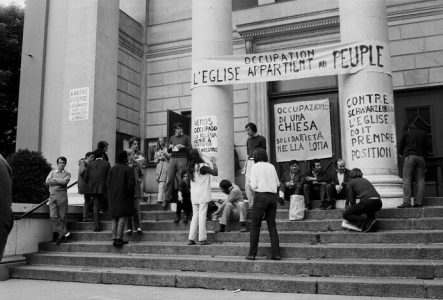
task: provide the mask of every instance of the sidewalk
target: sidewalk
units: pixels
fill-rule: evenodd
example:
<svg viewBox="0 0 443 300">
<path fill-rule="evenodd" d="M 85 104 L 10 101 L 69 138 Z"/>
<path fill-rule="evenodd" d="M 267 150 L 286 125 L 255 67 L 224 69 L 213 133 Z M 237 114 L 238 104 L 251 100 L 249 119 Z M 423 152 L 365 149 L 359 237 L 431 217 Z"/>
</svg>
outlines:
<svg viewBox="0 0 443 300">
<path fill-rule="evenodd" d="M 141 299 L 158 300 L 179 299 L 200 300 L 225 300 L 229 299 L 254 300 L 269 300 L 270 296 L 274 300 L 291 300 L 295 299 L 300 300 L 353 300 L 357 299 L 364 300 L 383 300 L 403 299 L 405 298 L 364 297 L 348 296 L 295 294 L 277 293 L 254 292 L 223 290 L 187 289 L 177 288 L 153 287 L 122 285 L 90 284 L 87 283 L 63 282 L 13 279 L 0 282 L 0 298 L 3 300 L 61 300 L 107 299 L 118 300 L 137 300 Z M 418 298 L 407 298 L 413 300 Z"/>
</svg>

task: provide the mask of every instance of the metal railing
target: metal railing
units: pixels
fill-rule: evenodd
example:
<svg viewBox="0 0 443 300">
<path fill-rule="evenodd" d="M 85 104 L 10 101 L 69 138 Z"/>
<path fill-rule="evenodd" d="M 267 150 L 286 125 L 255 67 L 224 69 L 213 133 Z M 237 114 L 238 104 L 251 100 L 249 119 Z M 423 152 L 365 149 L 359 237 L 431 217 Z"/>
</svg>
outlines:
<svg viewBox="0 0 443 300">
<path fill-rule="evenodd" d="M 26 217 L 35 211 L 39 208 L 46 204 L 49 200 L 49 198 L 45 200 L 22 215 L 19 216 L 14 218 L 14 220 L 19 220 L 25 217 Z M 68 186 L 67 189 L 68 189 L 77 184 L 77 181 Z"/>
</svg>

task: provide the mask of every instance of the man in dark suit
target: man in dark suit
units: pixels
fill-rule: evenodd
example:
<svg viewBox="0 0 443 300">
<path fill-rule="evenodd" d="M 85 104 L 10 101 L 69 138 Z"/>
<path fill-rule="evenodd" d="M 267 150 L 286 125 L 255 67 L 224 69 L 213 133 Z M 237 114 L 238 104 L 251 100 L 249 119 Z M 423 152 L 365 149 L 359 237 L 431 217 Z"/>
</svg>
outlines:
<svg viewBox="0 0 443 300">
<path fill-rule="evenodd" d="M 281 183 L 279 193 L 280 197 L 284 198 L 287 201 L 289 201 L 291 195 L 303 195 L 303 186 L 305 182 L 305 177 L 302 173 L 297 161 L 292 159 L 289 164 L 289 170 L 285 170 L 281 176 Z"/>
<path fill-rule="evenodd" d="M 12 171 L 9 165 L 0 153 L 0 262 L 2 259 L 7 240 L 9 234 L 13 226 L 13 222 L 11 206 L 12 202 Z"/>
<path fill-rule="evenodd" d="M 104 160 L 102 151 L 96 150 L 94 153 L 95 160 L 88 164 L 84 177 L 86 185 L 85 193 L 90 194 L 92 198 L 93 205 L 94 225 L 95 226 L 94 231 L 96 232 L 100 231 L 100 226 L 99 209 L 100 203 L 103 199 L 106 193 L 106 183 L 110 168 L 110 163 Z"/>
<path fill-rule="evenodd" d="M 304 187 L 305 205 L 308 210 L 312 210 L 312 193 L 314 192 L 319 193 L 321 202 L 323 203 L 326 195 L 326 185 L 331 182 L 330 177 L 326 170 L 322 168 L 320 160 L 316 160 L 312 161 L 311 165 L 311 169 L 306 175 Z"/>
<path fill-rule="evenodd" d="M 326 185 L 327 203 L 324 203 L 323 206 L 324 209 L 336 209 L 336 202 L 335 204 L 336 199 L 346 199 L 345 208 L 349 207 L 348 192 L 347 186 L 350 180 L 350 170 L 346 168 L 346 162 L 342 159 L 336 160 L 336 169 L 331 178 L 331 183 Z"/>
</svg>

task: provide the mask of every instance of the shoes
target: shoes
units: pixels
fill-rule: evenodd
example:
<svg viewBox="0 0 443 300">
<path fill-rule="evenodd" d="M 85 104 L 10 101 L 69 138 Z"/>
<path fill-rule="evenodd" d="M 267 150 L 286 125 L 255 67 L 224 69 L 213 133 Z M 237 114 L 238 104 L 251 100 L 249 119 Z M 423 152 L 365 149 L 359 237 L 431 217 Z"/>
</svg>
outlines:
<svg viewBox="0 0 443 300">
<path fill-rule="evenodd" d="M 187 224 L 188 222 L 188 218 L 186 215 L 183 219 L 183 223 Z"/>
<path fill-rule="evenodd" d="M 248 260 L 255 260 L 255 255 L 247 255 L 245 258 Z"/>
<path fill-rule="evenodd" d="M 93 232 L 100 232 L 100 229 L 99 228 L 95 228 L 94 227 Z"/>
<path fill-rule="evenodd" d="M 310 204 L 306 204 L 306 210 L 312 210 L 312 204 L 308 203 Z"/>
<path fill-rule="evenodd" d="M 201 242 L 200 240 L 199 245 L 210 245 L 210 243 L 206 240 L 202 241 Z"/>
<path fill-rule="evenodd" d="M 412 207 L 419 208 L 419 207 L 423 207 L 423 205 L 421 204 L 416 204 L 412 205 Z"/>
<path fill-rule="evenodd" d="M 248 232 L 248 229 L 246 225 L 242 224 L 241 227 L 240 232 Z"/>
<path fill-rule="evenodd" d="M 349 204 L 345 204 L 345 209 L 347 209 L 351 206 Z"/>
<path fill-rule="evenodd" d="M 273 260 L 281 260 L 281 256 L 279 255 L 274 255 L 276 256 L 271 256 L 270 259 Z"/>
<path fill-rule="evenodd" d="M 341 227 L 345 229 L 351 230 L 354 231 L 361 232 L 362 230 L 363 229 L 351 223 L 346 220 L 343 220 Z"/>
<path fill-rule="evenodd" d="M 177 214 L 174 218 L 174 223 L 179 223 L 180 219 L 180 218 Z"/>
<path fill-rule="evenodd" d="M 373 220 L 369 220 L 366 222 L 365 223 L 365 228 L 364 232 L 373 232 L 375 231 L 375 227 L 376 221 L 374 218 Z"/>
<path fill-rule="evenodd" d="M 277 200 L 278 203 L 282 206 L 286 205 L 285 204 L 285 200 L 281 197 L 278 197 Z"/>
<path fill-rule="evenodd" d="M 139 228 L 141 227 L 137 228 L 136 232 L 139 234 L 142 234 L 143 232 L 141 228 Z"/>
<path fill-rule="evenodd" d="M 328 205 L 326 208 L 326 210 L 331 210 L 335 209 L 335 206 L 333 205 Z"/>
<path fill-rule="evenodd" d="M 403 204 L 405 203 L 402 204 L 396 207 L 399 208 L 409 208 L 412 206 L 409 204 Z"/>
<path fill-rule="evenodd" d="M 170 201 L 164 201 L 161 206 L 163 206 L 161 207 L 165 210 L 167 210 L 169 202 Z"/>
<path fill-rule="evenodd" d="M 57 246 L 58 245 L 61 243 L 66 241 L 68 239 L 64 236 L 63 236 L 59 238 L 58 238 L 56 242 Z"/>
<path fill-rule="evenodd" d="M 129 243 L 130 242 L 126 241 L 120 239 L 116 239 L 113 244 L 114 247 L 120 248 L 124 245 Z"/>
<path fill-rule="evenodd" d="M 113 239 L 113 244 L 112 244 L 115 248 L 116 244 L 117 239 Z"/>
<path fill-rule="evenodd" d="M 196 245 L 196 242 L 192 240 L 188 240 L 187 246 L 188 245 Z"/>
<path fill-rule="evenodd" d="M 126 232 L 126 234 L 131 235 L 132 235 L 133 230 L 132 229 L 128 229 Z"/>
</svg>

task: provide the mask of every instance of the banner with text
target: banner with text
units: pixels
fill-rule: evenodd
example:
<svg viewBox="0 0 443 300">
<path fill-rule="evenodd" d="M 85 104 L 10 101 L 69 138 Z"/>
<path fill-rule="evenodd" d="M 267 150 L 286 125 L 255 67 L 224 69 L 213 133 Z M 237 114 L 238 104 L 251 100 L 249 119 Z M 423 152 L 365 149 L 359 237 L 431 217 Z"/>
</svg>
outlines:
<svg viewBox="0 0 443 300">
<path fill-rule="evenodd" d="M 199 149 L 203 155 L 206 154 L 212 155 L 217 153 L 217 118 L 216 116 L 204 116 L 193 119 L 193 147 Z"/>
<path fill-rule="evenodd" d="M 328 99 L 311 101 L 304 101 L 278 104 L 274 105 L 275 127 L 275 150 L 277 162 L 289 161 L 295 159 L 300 161 L 305 160 L 332 157 L 331 131 L 330 120 L 330 108 Z"/>
<path fill-rule="evenodd" d="M 358 167 L 361 161 L 364 165 L 369 157 L 371 160 L 371 167 L 376 168 L 385 168 L 390 165 L 392 161 L 396 161 L 396 145 L 394 107 L 393 95 L 379 91 L 375 92 L 364 92 L 347 97 L 344 102 L 347 137 L 347 148 L 351 155 L 352 163 Z"/>
<path fill-rule="evenodd" d="M 224 56 L 202 59 L 192 63 L 192 73 L 191 88 L 203 86 L 235 84 L 257 82 L 284 80 L 311 77 L 351 73 L 355 73 L 363 70 L 391 74 L 390 57 L 388 45 L 380 41 L 364 41 L 360 42 L 345 43 L 297 49 L 293 49 L 262 53 L 257 53 L 242 55 Z"/>
</svg>

